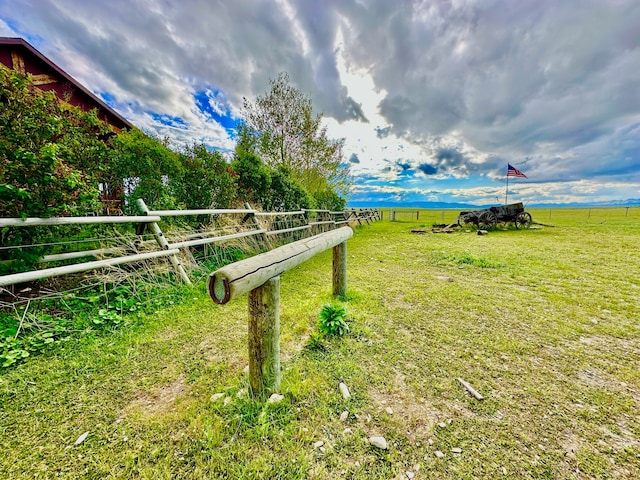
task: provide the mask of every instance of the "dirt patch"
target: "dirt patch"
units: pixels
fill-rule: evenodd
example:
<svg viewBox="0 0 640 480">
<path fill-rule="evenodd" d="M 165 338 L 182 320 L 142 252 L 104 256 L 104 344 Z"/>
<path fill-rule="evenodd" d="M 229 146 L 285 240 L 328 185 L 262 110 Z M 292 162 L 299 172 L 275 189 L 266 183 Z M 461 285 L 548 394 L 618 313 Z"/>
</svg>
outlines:
<svg viewBox="0 0 640 480">
<path fill-rule="evenodd" d="M 136 413 L 138 413 L 148 417 L 157 416 L 170 412 L 175 411 L 175 403 L 178 398 L 186 394 L 187 388 L 184 378 L 180 375 L 177 379 L 151 392 L 140 392 L 123 410 L 122 415 L 127 416 Z"/>
<path fill-rule="evenodd" d="M 446 420 L 446 416 L 427 401 L 423 399 L 418 400 L 410 395 L 406 389 L 401 389 L 396 392 L 382 392 L 375 390 L 369 390 L 369 395 L 373 402 L 373 416 L 378 417 L 387 416 L 392 423 L 396 423 L 407 436 L 408 440 L 417 439 L 423 439 L 432 436 L 434 428 L 438 423 Z M 393 383 L 400 386 L 404 384 L 404 376 L 398 371 Z"/>
</svg>

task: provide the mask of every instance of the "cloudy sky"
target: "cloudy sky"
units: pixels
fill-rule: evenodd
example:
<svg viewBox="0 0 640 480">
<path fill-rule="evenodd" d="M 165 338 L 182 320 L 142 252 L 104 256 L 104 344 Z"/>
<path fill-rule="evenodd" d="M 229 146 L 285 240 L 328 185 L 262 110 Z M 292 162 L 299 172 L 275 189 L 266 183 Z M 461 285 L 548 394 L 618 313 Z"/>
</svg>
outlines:
<svg viewBox="0 0 640 480">
<path fill-rule="evenodd" d="M 535 204 L 640 199 L 640 4 L 639 0 L 431 0 L 227 0 L 0 0 L 0 36 L 21 36 L 144 131 L 171 138 L 176 145 L 198 142 L 231 153 L 243 97 L 252 100 L 269 88 L 268 80 L 287 71 L 293 84 L 311 96 L 315 108 L 324 115 L 330 136 L 345 138 L 345 162 L 349 162 L 355 182 L 351 202 L 407 202 L 426 201 L 486 204 L 504 201 L 507 162 L 524 172 L 529 179 L 509 179 L 509 200 Z"/>
</svg>

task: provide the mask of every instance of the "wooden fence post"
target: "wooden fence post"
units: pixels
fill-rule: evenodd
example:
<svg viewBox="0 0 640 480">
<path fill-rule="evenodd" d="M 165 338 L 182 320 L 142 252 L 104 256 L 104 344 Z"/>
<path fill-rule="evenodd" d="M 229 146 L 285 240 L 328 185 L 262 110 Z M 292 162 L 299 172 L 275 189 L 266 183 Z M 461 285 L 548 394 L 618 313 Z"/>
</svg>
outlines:
<svg viewBox="0 0 640 480">
<path fill-rule="evenodd" d="M 251 389 L 254 395 L 260 395 L 274 393 L 279 389 L 281 379 L 280 364 L 280 347 L 279 338 L 280 334 L 279 309 L 280 276 L 268 280 L 262 285 L 250 291 L 248 298 L 249 311 L 248 328 L 249 363 L 249 376 Z"/>
<path fill-rule="evenodd" d="M 333 247 L 333 296 L 342 296 L 346 295 L 347 289 L 347 249 L 346 242 L 343 242 Z"/>
<path fill-rule="evenodd" d="M 157 222 L 152 222 L 149 224 L 156 241 L 162 250 L 169 250 L 169 244 Z M 169 256 L 170 261 L 179 276 L 186 284 L 191 285 L 191 282 L 182 265 L 177 255 L 174 254 Z M 146 215 L 149 215 L 149 208 L 142 198 L 136 200 L 136 204 L 139 210 Z"/>
</svg>

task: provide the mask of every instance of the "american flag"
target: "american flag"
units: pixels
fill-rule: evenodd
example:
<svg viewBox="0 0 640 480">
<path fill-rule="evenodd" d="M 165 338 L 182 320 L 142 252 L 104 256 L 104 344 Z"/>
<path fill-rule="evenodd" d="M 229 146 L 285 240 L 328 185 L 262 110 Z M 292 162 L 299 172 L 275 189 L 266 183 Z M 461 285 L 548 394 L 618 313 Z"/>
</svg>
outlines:
<svg viewBox="0 0 640 480">
<path fill-rule="evenodd" d="M 507 177 L 511 176 L 523 178 L 528 178 L 524 173 L 512 166 L 513 165 L 508 164 Z"/>
</svg>

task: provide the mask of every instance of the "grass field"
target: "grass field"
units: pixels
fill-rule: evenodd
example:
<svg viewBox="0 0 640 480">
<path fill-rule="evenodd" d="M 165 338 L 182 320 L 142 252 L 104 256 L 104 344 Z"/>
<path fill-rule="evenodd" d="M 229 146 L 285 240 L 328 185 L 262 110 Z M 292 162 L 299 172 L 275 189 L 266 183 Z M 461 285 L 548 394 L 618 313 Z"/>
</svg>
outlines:
<svg viewBox="0 0 640 480">
<path fill-rule="evenodd" d="M 556 226 L 500 231 L 484 236 L 466 233 L 414 235 L 409 230 L 455 219 L 455 212 L 425 211 L 419 221 L 383 221 L 358 229 L 348 246 L 349 293 L 345 303 L 353 321 L 348 337 L 310 342 L 320 308 L 331 299 L 331 252 L 325 252 L 281 277 L 282 403 L 271 405 L 247 395 L 246 296 L 223 306 L 213 305 L 202 284 L 194 288 L 187 302 L 112 332 L 76 337 L 25 363 L 0 373 L 0 432 L 2 439 L 0 478 L 196 478 L 350 478 L 359 479 L 382 478 L 640 478 L 640 214 L 619 209 L 612 212 L 575 210 L 531 211 L 535 220 Z M 390 449 L 381 451 L 367 442 L 370 436 L 385 436 Z M 463 378 L 485 397 L 477 401 L 456 379 Z M 338 388 L 339 381 L 347 384 L 353 397 L 345 401 Z"/>
</svg>

